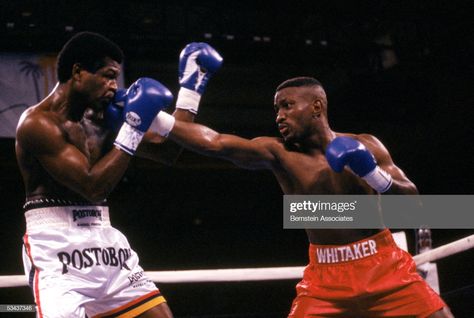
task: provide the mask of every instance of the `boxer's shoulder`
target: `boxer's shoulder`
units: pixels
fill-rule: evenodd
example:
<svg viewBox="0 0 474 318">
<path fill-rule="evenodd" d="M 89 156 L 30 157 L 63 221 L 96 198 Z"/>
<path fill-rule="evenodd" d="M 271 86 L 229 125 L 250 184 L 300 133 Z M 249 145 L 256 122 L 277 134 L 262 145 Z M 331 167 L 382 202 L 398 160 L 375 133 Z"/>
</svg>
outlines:
<svg viewBox="0 0 474 318">
<path fill-rule="evenodd" d="M 364 145 L 369 149 L 372 151 L 383 150 L 385 149 L 385 147 L 381 141 L 375 136 L 371 134 L 365 133 L 358 133 L 360 134 L 352 133 L 346 133 L 348 132 L 341 133 L 337 132 L 336 135 L 338 137 L 348 137 L 358 141 Z"/>
<path fill-rule="evenodd" d="M 40 108 L 33 107 L 23 113 L 17 127 L 16 138 L 19 145 L 24 148 L 33 149 L 48 148 L 53 145 L 57 145 L 57 141 L 65 141 L 65 132 L 66 120 L 56 113 L 44 111 Z"/>
<path fill-rule="evenodd" d="M 269 151 L 275 155 L 283 154 L 284 153 L 289 151 L 288 147 L 285 144 L 283 138 L 265 136 L 261 136 L 252 139 L 251 142 Z"/>
<path fill-rule="evenodd" d="M 36 105 L 31 106 L 23 112 L 19 120 L 18 125 L 18 129 L 22 128 L 33 129 L 37 127 L 39 128 L 51 126 L 60 126 L 65 120 L 64 116 L 62 116 L 57 112 L 51 110 L 48 103 L 44 101 Z"/>
<path fill-rule="evenodd" d="M 283 146 L 283 138 L 264 136 L 259 136 L 261 137 L 256 137 L 252 139 L 252 142 L 260 143 L 261 144 L 270 147 L 279 147 Z"/>
<path fill-rule="evenodd" d="M 385 159 L 390 156 L 389 152 L 383 143 L 375 136 L 370 134 L 364 133 L 362 134 L 355 135 L 355 138 L 367 147 L 374 155 L 377 160 L 380 160 Z"/>
<path fill-rule="evenodd" d="M 378 142 L 378 139 L 374 136 L 370 134 L 364 133 L 359 133 L 341 132 L 335 132 L 337 138 L 338 137 L 349 137 L 353 139 L 357 140 L 361 142 L 368 142 L 372 143 L 374 142 Z"/>
<path fill-rule="evenodd" d="M 363 134 L 357 134 L 353 137 L 363 143 L 366 143 L 368 147 L 373 146 L 377 147 L 382 145 L 382 144 L 378 138 L 373 135 L 365 133 L 361 133 Z"/>
</svg>

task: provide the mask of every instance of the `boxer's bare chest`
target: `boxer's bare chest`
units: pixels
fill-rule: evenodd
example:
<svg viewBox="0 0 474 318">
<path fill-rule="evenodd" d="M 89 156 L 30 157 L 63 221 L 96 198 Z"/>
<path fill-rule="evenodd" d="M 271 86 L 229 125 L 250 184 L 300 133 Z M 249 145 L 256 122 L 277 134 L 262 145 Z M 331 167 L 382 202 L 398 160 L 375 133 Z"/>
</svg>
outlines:
<svg viewBox="0 0 474 318">
<path fill-rule="evenodd" d="M 332 170 L 327 161 L 322 151 L 303 152 L 293 151 L 283 151 L 279 157 L 279 163 L 273 171 L 285 194 L 306 194 L 315 195 L 348 194 L 366 194 L 368 191 L 364 182 L 353 173 L 337 173 Z"/>
<path fill-rule="evenodd" d="M 285 194 L 332 194 L 338 191 L 337 183 L 334 182 L 334 178 L 337 178 L 329 166 L 324 156 L 321 152 L 316 153 L 286 152 L 280 159 L 279 167 L 275 170 L 275 174 Z"/>
<path fill-rule="evenodd" d="M 363 181 L 355 175 L 351 173 L 337 173 L 332 170 L 322 152 L 309 153 L 293 152 L 286 152 L 280 158 L 280 168 L 274 171 L 275 175 L 281 186 L 285 194 L 329 195 L 336 194 L 365 194 L 368 192 L 367 187 Z M 306 231 L 310 242 L 314 244 L 345 244 L 365 238 L 374 234 L 380 231 L 380 229 L 367 230 L 353 229 L 340 230 L 328 229 L 307 229 Z"/>
<path fill-rule="evenodd" d="M 97 123 L 90 119 L 84 118 L 79 122 L 74 123 L 70 122 L 64 124 L 64 128 L 68 142 L 77 147 L 88 159 L 91 164 L 93 164 L 98 161 L 110 146 L 107 136 L 108 136 L 107 131 Z"/>
</svg>

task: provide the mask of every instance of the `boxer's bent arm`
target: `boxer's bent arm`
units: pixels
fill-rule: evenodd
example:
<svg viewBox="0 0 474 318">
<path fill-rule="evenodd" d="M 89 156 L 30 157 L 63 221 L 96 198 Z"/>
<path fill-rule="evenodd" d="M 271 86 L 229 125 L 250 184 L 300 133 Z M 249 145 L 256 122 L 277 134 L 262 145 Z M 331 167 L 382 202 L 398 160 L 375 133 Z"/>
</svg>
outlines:
<svg viewBox="0 0 474 318">
<path fill-rule="evenodd" d="M 205 126 L 199 124 L 176 121 L 174 126 L 168 137 L 184 147 L 188 149 L 204 155 L 226 159 L 243 168 L 252 169 L 270 169 L 276 158 L 272 149 L 275 142 L 272 138 L 266 137 L 257 138 L 250 140 L 233 135 L 221 134 Z"/>
<path fill-rule="evenodd" d="M 60 128 L 49 119 L 41 118 L 35 119 L 25 119 L 19 126 L 17 133 L 17 142 L 21 148 L 29 152 L 36 158 L 51 177 L 61 184 L 84 197 L 86 199 L 92 202 L 104 200 L 120 180 L 128 166 L 131 156 L 115 148 L 110 151 L 95 164 L 91 165 L 87 157 L 75 146 L 67 142 Z"/>
<path fill-rule="evenodd" d="M 371 135 L 366 134 L 358 136 L 362 139 L 360 141 L 365 144 L 368 149 L 372 152 L 380 168 L 384 170 L 392 176 L 393 182 L 390 188 L 384 193 L 389 194 L 418 194 L 417 188 L 413 182 L 409 180 L 405 174 L 400 168 L 395 165 L 388 151 L 384 145 L 375 137 Z"/>
<path fill-rule="evenodd" d="M 149 159 L 163 164 L 170 165 L 174 164 L 182 152 L 183 147 L 168 139 L 156 133 L 149 130 L 145 135 L 137 150 L 136 156 Z M 177 121 L 193 122 L 195 118 L 195 114 L 187 110 L 181 109 L 176 109 L 173 114 L 173 115 Z"/>
</svg>

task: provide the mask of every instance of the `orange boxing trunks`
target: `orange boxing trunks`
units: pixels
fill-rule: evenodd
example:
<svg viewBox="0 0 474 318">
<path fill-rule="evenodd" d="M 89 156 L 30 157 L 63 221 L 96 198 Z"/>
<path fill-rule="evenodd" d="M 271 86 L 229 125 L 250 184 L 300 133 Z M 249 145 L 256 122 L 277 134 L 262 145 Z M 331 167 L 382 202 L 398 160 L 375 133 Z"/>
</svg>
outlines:
<svg viewBox="0 0 474 318">
<path fill-rule="evenodd" d="M 309 250 L 310 263 L 305 269 L 302 281 L 296 286 L 297 294 L 292 306 L 289 316 L 297 318 L 310 317 L 426 317 L 446 306 L 443 301 L 416 272 L 416 266 L 411 256 L 396 245 L 389 230 L 385 229 L 377 234 L 362 240 L 345 245 L 319 245 L 311 244 Z"/>
</svg>

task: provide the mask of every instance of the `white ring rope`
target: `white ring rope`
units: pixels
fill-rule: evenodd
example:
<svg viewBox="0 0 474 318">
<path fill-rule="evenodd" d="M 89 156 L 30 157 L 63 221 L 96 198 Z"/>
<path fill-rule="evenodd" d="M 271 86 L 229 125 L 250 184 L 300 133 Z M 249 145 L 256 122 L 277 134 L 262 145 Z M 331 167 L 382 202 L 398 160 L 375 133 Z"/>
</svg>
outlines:
<svg viewBox="0 0 474 318">
<path fill-rule="evenodd" d="M 301 279 L 305 266 L 296 266 L 292 267 L 279 267 L 257 268 L 221 269 L 193 270 L 173 271 L 147 271 L 146 274 L 152 281 L 160 283 L 182 283 L 215 282 L 247 281 L 268 280 Z M 465 251 L 474 247 L 474 235 L 466 237 L 431 250 L 413 257 L 417 266 L 429 262 L 435 261 L 445 257 Z M 0 277 L 0 288 L 5 287 L 10 287 L 27 286 L 26 275 L 6 275 Z"/>
<path fill-rule="evenodd" d="M 419 254 L 413 257 L 417 266 L 421 265 L 425 263 L 437 260 L 455 254 L 468 250 L 474 247 L 474 234 L 469 236 L 452 242 L 433 249 L 424 253 Z"/>
</svg>

